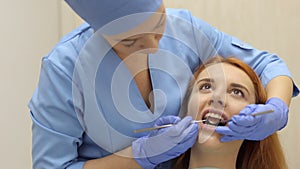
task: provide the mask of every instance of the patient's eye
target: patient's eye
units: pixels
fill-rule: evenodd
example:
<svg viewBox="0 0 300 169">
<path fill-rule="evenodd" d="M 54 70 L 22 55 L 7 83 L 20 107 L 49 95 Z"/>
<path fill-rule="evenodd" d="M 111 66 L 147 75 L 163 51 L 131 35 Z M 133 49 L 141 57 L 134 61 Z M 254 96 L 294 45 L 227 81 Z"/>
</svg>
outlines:
<svg viewBox="0 0 300 169">
<path fill-rule="evenodd" d="M 199 89 L 201 91 L 205 91 L 212 90 L 212 84 L 210 83 L 202 83 L 204 84 L 200 84 Z"/>
<path fill-rule="evenodd" d="M 232 94 L 239 97 L 244 97 L 244 94 L 242 90 L 238 89 L 231 89 L 230 92 L 230 94 Z"/>
</svg>

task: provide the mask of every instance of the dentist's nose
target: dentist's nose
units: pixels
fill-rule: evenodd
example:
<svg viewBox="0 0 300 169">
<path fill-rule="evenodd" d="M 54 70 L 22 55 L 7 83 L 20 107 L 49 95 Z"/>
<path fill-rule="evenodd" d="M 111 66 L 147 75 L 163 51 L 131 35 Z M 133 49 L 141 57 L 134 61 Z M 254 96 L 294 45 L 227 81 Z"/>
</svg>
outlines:
<svg viewBox="0 0 300 169">
<path fill-rule="evenodd" d="M 140 47 L 143 51 L 144 49 L 146 53 L 153 53 L 157 52 L 159 44 L 159 40 L 161 39 L 161 35 L 157 34 L 148 34 L 144 36 L 141 45 L 140 43 Z"/>
</svg>

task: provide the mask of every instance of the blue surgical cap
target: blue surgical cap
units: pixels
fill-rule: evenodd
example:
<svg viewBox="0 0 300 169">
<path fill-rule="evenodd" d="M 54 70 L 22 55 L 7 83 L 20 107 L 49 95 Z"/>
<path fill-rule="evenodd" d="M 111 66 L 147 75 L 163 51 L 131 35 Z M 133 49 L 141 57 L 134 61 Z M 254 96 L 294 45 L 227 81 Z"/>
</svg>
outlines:
<svg viewBox="0 0 300 169">
<path fill-rule="evenodd" d="M 110 22 L 125 16 L 138 13 L 151 12 L 156 12 L 162 3 L 162 0 L 65 0 L 74 11 L 92 27 L 95 31 L 99 29 Z"/>
</svg>

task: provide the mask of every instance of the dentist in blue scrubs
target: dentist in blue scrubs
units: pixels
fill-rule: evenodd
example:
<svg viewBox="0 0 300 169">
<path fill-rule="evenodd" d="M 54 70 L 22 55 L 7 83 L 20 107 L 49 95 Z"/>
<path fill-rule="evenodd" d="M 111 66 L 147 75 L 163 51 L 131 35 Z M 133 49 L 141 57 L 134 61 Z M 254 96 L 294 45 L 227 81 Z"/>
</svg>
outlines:
<svg viewBox="0 0 300 169">
<path fill-rule="evenodd" d="M 217 127 L 216 131 L 225 134 L 221 141 L 226 141 L 242 139 L 257 140 L 263 139 L 274 132 L 285 127 L 288 119 L 288 108 L 291 98 L 299 93 L 298 88 L 293 84 L 292 77 L 286 65 L 279 57 L 274 54 L 258 50 L 234 37 L 221 32 L 203 21 L 191 15 L 190 11 L 179 9 L 166 9 L 162 0 L 66 0 L 67 4 L 86 22 L 62 38 L 47 56 L 43 57 L 39 81 L 38 85 L 29 103 L 30 113 L 32 120 L 32 152 L 33 168 L 37 169 L 46 168 L 88 169 L 97 168 L 113 169 L 120 168 L 168 168 L 170 160 L 180 155 L 193 145 L 196 140 L 199 130 L 198 125 L 192 122 L 192 117 L 180 118 L 181 109 L 186 91 L 195 69 L 209 58 L 218 55 L 228 57 L 233 55 L 247 63 L 257 72 L 266 88 L 269 100 L 265 105 L 252 105 L 244 109 L 236 119 L 226 127 Z M 175 125 L 159 130 L 141 132 L 134 132 L 134 130 L 171 123 Z M 258 118 L 246 115 L 272 108 L 275 112 L 270 115 Z"/>
</svg>

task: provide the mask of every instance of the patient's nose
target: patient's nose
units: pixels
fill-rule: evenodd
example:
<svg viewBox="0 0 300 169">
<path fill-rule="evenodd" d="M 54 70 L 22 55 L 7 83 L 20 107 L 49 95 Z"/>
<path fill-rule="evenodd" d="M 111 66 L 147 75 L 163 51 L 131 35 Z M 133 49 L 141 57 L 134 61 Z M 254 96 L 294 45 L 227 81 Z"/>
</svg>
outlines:
<svg viewBox="0 0 300 169">
<path fill-rule="evenodd" d="M 208 104 L 211 106 L 215 107 L 219 108 L 217 107 L 221 108 L 225 107 L 225 98 L 222 98 L 218 96 L 214 96 L 209 100 Z"/>
</svg>

